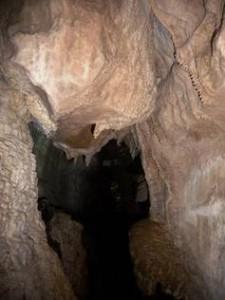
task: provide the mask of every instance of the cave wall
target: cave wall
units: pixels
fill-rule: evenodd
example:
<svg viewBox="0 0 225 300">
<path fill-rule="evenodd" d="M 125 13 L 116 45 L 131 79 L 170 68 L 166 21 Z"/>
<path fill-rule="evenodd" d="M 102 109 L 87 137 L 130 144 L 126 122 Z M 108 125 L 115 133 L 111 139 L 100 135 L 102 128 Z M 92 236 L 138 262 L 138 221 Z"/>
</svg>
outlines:
<svg viewBox="0 0 225 300">
<path fill-rule="evenodd" d="M 67 214 L 61 212 L 57 212 L 53 217 L 49 223 L 48 228 L 50 236 L 53 241 L 58 244 L 59 249 L 59 253 L 61 257 L 62 262 L 64 271 L 68 278 L 72 286 L 74 292 L 80 300 L 87 298 L 88 290 L 88 276 L 87 255 L 86 250 L 83 244 L 83 226 L 74 220 Z"/>
<path fill-rule="evenodd" d="M 183 299 L 187 300 L 196 299 L 201 299 L 203 294 L 199 288 L 201 286 L 196 287 L 195 279 L 199 285 L 199 283 L 198 279 L 188 272 L 184 264 L 184 254 L 173 242 L 173 240 L 167 226 L 146 218 L 145 220 L 142 220 L 133 225 L 129 233 L 130 243 L 130 249 L 134 265 L 134 269 L 139 287 L 141 288 L 145 295 L 152 295 L 157 289 L 157 285 L 160 283 L 162 290 L 173 296 L 178 300 Z M 158 299 L 164 299 L 163 297 Z"/>
<path fill-rule="evenodd" d="M 152 206 L 152 217 L 167 224 L 175 243 L 185 254 L 184 261 L 189 273 L 193 276 L 197 276 L 196 281 L 201 283 L 203 294 L 203 299 L 224 299 L 224 268 L 225 262 L 223 253 L 224 245 L 224 171 L 223 167 L 224 159 L 224 103 L 223 99 L 224 79 L 224 70 L 222 66 L 224 62 L 224 28 L 223 1 L 208 1 L 204 8 L 198 0 L 190 5 L 176 1 L 167 2 L 163 1 L 152 1 L 154 11 L 159 20 L 166 26 L 172 38 L 175 48 L 175 62 L 168 72 L 167 78 L 160 83 L 160 91 L 157 99 L 158 107 L 148 120 L 138 125 L 137 129 L 142 152 L 143 161 L 149 185 L 153 190 L 151 194 L 153 203 L 159 203 Z M 196 24 L 183 12 L 192 13 L 188 10 L 195 6 L 196 10 L 195 17 Z M 167 15 L 172 14 L 173 4 L 178 7 L 175 18 Z M 158 206 L 165 208 L 165 214 L 159 218 Z M 161 191 L 162 196 L 154 195 L 154 190 Z M 182 21 L 188 25 L 183 28 Z M 159 199 L 163 197 L 163 205 Z M 193 300 L 196 297 L 193 291 Z"/>
<path fill-rule="evenodd" d="M 162 221 L 168 225 L 173 236 L 175 242 L 186 254 L 185 262 L 189 270 L 190 274 L 198 274 L 196 281 L 200 281 L 206 292 L 204 299 L 224 299 L 224 290 L 220 288 L 224 278 L 223 267 L 225 262 L 223 254 L 224 244 L 224 175 L 223 164 L 224 160 L 223 156 L 224 148 L 224 133 L 213 125 L 209 126 L 208 120 L 202 127 L 198 125 L 187 133 L 183 131 L 180 136 L 180 142 L 176 133 L 176 140 L 164 138 L 158 139 L 155 134 L 151 142 L 151 146 L 142 144 L 144 150 L 143 155 L 149 152 L 153 153 L 153 158 L 157 167 L 157 177 L 154 177 L 154 172 L 150 172 L 157 184 L 166 184 L 167 188 L 167 196 L 163 203 L 165 207 L 165 219 Z M 143 129 L 144 137 L 148 131 L 148 136 L 152 135 L 152 130 L 150 122 L 149 123 L 140 125 L 140 136 Z M 145 163 L 152 159 L 150 155 L 145 156 Z M 159 201 L 156 197 L 154 201 Z"/>
<path fill-rule="evenodd" d="M 14 299 L 76 299 L 73 293 L 70 285 L 62 270 L 61 265 L 57 256 L 49 247 L 47 243 L 44 226 L 37 208 L 37 188 L 36 165 L 34 156 L 32 153 L 32 140 L 30 136 L 27 124 L 30 117 L 28 109 L 24 106 L 22 95 L 20 94 L 4 81 L 6 83 L 1 82 L 1 88 L 0 111 L 1 124 L 0 125 L 0 167 L 1 171 L 0 186 L 0 219 L 1 223 L 0 234 L 0 298 L 9 300 Z"/>
</svg>

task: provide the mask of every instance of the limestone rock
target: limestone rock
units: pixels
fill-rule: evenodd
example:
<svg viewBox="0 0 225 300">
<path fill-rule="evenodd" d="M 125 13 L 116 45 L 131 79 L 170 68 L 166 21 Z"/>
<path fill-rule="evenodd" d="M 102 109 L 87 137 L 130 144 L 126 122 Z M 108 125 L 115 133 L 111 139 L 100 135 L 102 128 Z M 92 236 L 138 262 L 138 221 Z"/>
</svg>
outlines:
<svg viewBox="0 0 225 300">
<path fill-rule="evenodd" d="M 82 225 L 71 219 L 70 216 L 62 213 L 56 213 L 50 223 L 50 232 L 51 238 L 55 241 L 59 243 L 61 255 L 62 262 L 65 273 L 69 279 L 71 283 L 75 293 L 79 299 L 84 299 L 85 295 L 87 295 L 87 267 L 86 252 L 84 247 L 82 243 Z"/>
<path fill-rule="evenodd" d="M 131 125 L 148 117 L 154 106 L 156 88 L 155 83 L 152 38 L 152 20 L 150 7 L 137 0 L 109 1 L 98 0 L 94 1 L 77 1 L 73 3 L 69 0 L 48 0 L 45 9 L 45 13 L 39 14 L 43 7 L 43 0 L 38 4 L 34 1 L 26 1 L 21 12 L 17 25 L 13 27 L 13 42 L 16 46 L 17 51 L 12 60 L 24 67 L 34 85 L 45 91 L 57 123 L 60 140 L 66 144 L 66 141 L 73 139 L 84 127 L 90 124 L 96 124 L 94 135 L 98 136 L 103 130 L 113 129 L 118 130 Z"/>
<path fill-rule="evenodd" d="M 63 299 L 72 300 L 77 299 L 74 295 L 71 287 L 63 272 L 58 258 L 48 246 L 44 228 L 40 215 L 37 209 L 37 189 L 36 166 L 34 155 L 32 153 L 32 142 L 27 125 L 27 115 L 26 108 L 23 107 L 23 100 L 20 94 L 14 93 L 13 88 L 1 82 L 0 111 L 0 222 L 0 298 L 7 300 L 33 299 L 38 300 L 52 299 L 59 300 Z"/>
<path fill-rule="evenodd" d="M 135 272 L 139 286 L 145 295 L 151 295 L 155 290 L 157 283 L 162 285 L 163 289 L 175 296 L 178 299 L 197 299 L 191 297 L 190 291 L 191 285 L 191 279 L 183 264 L 183 257 L 174 244 L 169 232 L 165 225 L 162 225 L 158 223 L 152 222 L 147 219 L 135 224 L 132 228 L 130 234 L 130 249 L 134 264 Z"/>
<path fill-rule="evenodd" d="M 156 109 L 148 120 L 137 126 L 138 134 L 146 177 L 151 188 L 151 200 L 153 204 L 151 208 L 151 214 L 154 220 L 159 220 L 167 225 L 176 246 L 183 251 L 185 267 L 192 277 L 197 276 L 195 282 L 201 285 L 201 297 L 193 294 L 193 299 L 221 299 L 225 297 L 223 286 L 224 270 L 225 263 L 223 253 L 225 237 L 224 226 L 224 187 L 223 183 L 224 173 L 223 168 L 225 143 L 224 142 L 224 90 L 224 70 L 223 66 L 224 56 L 224 1 L 207 1 L 205 6 L 200 5 L 201 1 L 193 1 L 190 8 L 189 2 L 170 1 L 150 1 L 156 17 L 165 27 L 170 35 L 163 42 L 168 44 L 168 52 L 164 46 L 166 57 L 170 57 L 171 38 L 174 45 L 174 63 L 170 69 L 166 63 L 167 76 L 160 81 Z M 177 9 L 172 13 L 172 3 L 176 3 Z M 195 7 L 195 16 L 187 14 Z M 183 22 L 189 25 L 183 27 Z"/>
</svg>

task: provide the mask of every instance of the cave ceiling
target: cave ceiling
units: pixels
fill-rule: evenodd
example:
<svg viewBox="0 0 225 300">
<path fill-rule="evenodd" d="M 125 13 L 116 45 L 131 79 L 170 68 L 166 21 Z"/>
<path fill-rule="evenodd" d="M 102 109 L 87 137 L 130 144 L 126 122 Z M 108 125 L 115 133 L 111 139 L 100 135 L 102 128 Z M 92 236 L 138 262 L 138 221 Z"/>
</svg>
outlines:
<svg viewBox="0 0 225 300">
<path fill-rule="evenodd" d="M 184 88 L 187 90 L 189 103 L 183 104 L 190 106 L 195 118 L 214 118 L 220 127 L 223 122 L 224 67 L 225 63 L 224 21 L 222 17 L 224 1 L 214 0 L 203 1 L 153 0 L 146 1 L 128 0 L 107 1 L 99 0 L 94 1 L 84 0 L 77 1 L 67 0 L 16 1 L 12 0 L 1 4 L 1 24 L 2 32 L 1 47 L 2 69 L 5 77 L 15 87 L 26 96 L 26 103 L 32 115 L 53 138 L 56 144 L 72 156 L 78 151 L 83 153 L 94 152 L 111 138 L 116 137 L 133 126 L 158 113 L 163 108 L 161 99 L 166 98 L 171 89 L 180 89 L 179 82 L 171 83 L 175 72 L 181 77 L 187 76 L 190 80 Z M 164 122 L 169 124 L 171 116 L 167 114 L 162 116 Z"/>
</svg>

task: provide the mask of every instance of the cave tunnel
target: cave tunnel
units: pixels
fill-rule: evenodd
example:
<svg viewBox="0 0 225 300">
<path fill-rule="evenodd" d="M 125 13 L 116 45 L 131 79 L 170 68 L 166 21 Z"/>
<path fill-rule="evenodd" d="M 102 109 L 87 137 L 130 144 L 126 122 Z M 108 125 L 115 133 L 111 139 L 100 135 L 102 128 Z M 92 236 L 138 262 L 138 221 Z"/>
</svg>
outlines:
<svg viewBox="0 0 225 300">
<path fill-rule="evenodd" d="M 97 153 L 91 159 L 87 166 L 84 156 L 79 156 L 76 161 L 67 159 L 65 153 L 61 150 L 56 148 L 34 123 L 30 123 L 30 129 L 34 144 L 33 152 L 36 156 L 38 181 L 38 207 L 45 225 L 49 244 L 63 262 L 63 256 L 70 255 L 69 251 L 60 246 L 60 239 L 54 238 L 54 231 L 61 230 L 61 234 L 72 236 L 78 234 L 74 232 L 67 232 L 70 228 L 60 228 L 60 224 L 53 220 L 59 215 L 81 224 L 82 228 L 73 227 L 74 231 L 81 230 L 80 245 L 74 245 L 83 249 L 86 253 L 86 270 L 79 270 L 85 274 L 80 280 L 86 282 L 86 286 L 80 286 L 80 292 L 75 284 L 76 291 L 81 299 L 93 300 L 114 299 L 131 299 L 135 300 L 148 299 L 175 299 L 156 287 L 156 293 L 148 298 L 138 287 L 135 277 L 129 247 L 129 232 L 131 227 L 140 220 L 149 218 L 150 199 L 139 152 L 132 158 L 129 148 L 123 143 L 119 144 L 115 139 L 111 140 Z M 70 267 L 70 277 L 74 277 L 75 282 L 77 273 L 72 271 L 75 265 Z M 76 252 L 76 248 L 71 250 Z M 67 252 L 62 254 L 62 250 Z"/>
<path fill-rule="evenodd" d="M 0 300 L 17 300 L 142 299 L 225 300 L 225 130 L 225 0 L 4 0 L 0 0 Z"/>
</svg>

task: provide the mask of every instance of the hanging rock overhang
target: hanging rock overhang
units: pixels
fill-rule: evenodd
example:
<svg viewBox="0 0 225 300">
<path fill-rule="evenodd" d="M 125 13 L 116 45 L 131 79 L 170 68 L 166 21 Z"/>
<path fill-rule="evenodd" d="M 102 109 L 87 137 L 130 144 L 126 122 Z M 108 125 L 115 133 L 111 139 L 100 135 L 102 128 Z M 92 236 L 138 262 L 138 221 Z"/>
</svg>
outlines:
<svg viewBox="0 0 225 300">
<path fill-rule="evenodd" d="M 11 61 L 14 65 L 22 67 L 33 86 L 42 91 L 52 110 L 52 116 L 56 125 L 55 139 L 56 143 L 67 150 L 76 148 L 84 150 L 106 141 L 106 136 L 112 134 L 112 130 L 118 131 L 146 119 L 153 110 L 156 92 L 155 71 L 153 56 L 153 25 L 151 11 L 147 2 L 134 0 L 114 1 L 89 1 L 51 0 L 46 3 L 42 1 L 25 1 L 17 20 L 8 30 L 11 39 L 16 49 Z M 94 133 L 90 131 L 91 124 L 95 124 Z M 100 137 L 98 141 L 93 141 L 94 137 Z"/>
</svg>

